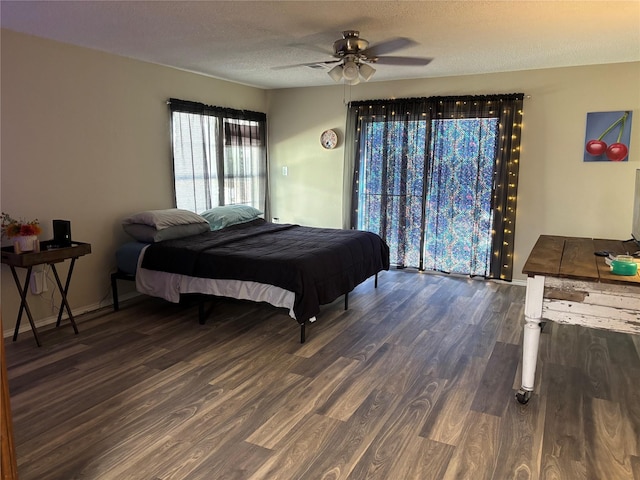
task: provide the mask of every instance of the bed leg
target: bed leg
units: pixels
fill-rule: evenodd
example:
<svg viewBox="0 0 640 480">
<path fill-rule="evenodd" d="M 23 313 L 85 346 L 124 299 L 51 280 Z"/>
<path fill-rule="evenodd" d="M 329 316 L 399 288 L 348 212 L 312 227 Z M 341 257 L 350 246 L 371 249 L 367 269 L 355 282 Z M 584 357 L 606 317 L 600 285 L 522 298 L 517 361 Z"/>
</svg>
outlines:
<svg viewBox="0 0 640 480">
<path fill-rule="evenodd" d="M 200 299 L 199 303 L 198 304 L 198 309 L 199 323 L 204 326 L 206 319 L 205 307 L 205 303 L 204 299 Z"/>
<path fill-rule="evenodd" d="M 375 274 L 374 288 L 377 288 L 378 286 L 378 273 Z"/>
<path fill-rule="evenodd" d="M 114 311 L 118 311 L 119 309 L 119 305 L 117 287 L 117 275 L 118 274 L 114 273 L 111 276 L 111 282 L 113 301 L 113 307 Z"/>
<path fill-rule="evenodd" d="M 344 306 L 345 311 L 348 310 L 348 295 L 350 294 L 346 293 L 345 294 L 345 308 Z"/>
<path fill-rule="evenodd" d="M 306 322 L 301 324 L 300 325 L 300 331 L 301 335 L 300 339 L 300 343 L 305 343 L 306 338 L 305 333 Z"/>
<path fill-rule="evenodd" d="M 206 319 L 210 316 L 213 311 L 215 307 L 215 297 L 212 301 L 210 307 L 207 309 L 205 309 L 205 303 L 209 298 L 206 296 L 201 296 L 198 302 L 198 316 L 199 322 L 202 326 L 206 323 Z"/>
</svg>

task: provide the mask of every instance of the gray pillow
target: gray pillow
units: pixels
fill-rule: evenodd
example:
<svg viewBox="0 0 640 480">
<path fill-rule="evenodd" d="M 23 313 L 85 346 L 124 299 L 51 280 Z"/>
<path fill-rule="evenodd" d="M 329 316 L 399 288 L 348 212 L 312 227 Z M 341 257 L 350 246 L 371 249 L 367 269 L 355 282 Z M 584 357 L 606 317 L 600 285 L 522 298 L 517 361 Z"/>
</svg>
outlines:
<svg viewBox="0 0 640 480">
<path fill-rule="evenodd" d="M 151 243 L 194 235 L 200 234 L 210 230 L 209 223 L 203 223 L 179 225 L 163 228 L 159 230 L 151 226 L 143 224 L 134 224 L 123 224 L 124 231 L 138 241 L 147 243 Z"/>
<path fill-rule="evenodd" d="M 140 242 L 151 243 L 193 235 L 202 233 L 210 229 L 208 221 L 201 216 L 191 211 L 180 209 L 166 209 L 164 210 L 150 210 L 137 213 L 124 219 L 122 223 L 124 231 Z"/>
<path fill-rule="evenodd" d="M 128 217 L 123 220 L 123 224 L 142 224 L 154 227 L 158 230 L 172 226 L 202 223 L 207 223 L 206 219 L 195 213 L 187 210 L 174 208 L 175 209 L 153 210 L 143 211 Z"/>
</svg>

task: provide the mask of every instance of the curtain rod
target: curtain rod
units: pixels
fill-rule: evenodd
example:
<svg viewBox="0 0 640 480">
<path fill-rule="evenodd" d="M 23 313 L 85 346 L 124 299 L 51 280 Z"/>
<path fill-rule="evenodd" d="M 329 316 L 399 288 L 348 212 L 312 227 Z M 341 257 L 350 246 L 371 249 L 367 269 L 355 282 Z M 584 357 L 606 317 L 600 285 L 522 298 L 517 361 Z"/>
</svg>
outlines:
<svg viewBox="0 0 640 480">
<path fill-rule="evenodd" d="M 528 94 L 522 94 L 524 95 L 523 98 L 526 99 L 531 99 L 532 97 L 532 95 Z M 166 102 L 167 105 L 170 105 L 172 101 L 168 100 Z"/>
</svg>

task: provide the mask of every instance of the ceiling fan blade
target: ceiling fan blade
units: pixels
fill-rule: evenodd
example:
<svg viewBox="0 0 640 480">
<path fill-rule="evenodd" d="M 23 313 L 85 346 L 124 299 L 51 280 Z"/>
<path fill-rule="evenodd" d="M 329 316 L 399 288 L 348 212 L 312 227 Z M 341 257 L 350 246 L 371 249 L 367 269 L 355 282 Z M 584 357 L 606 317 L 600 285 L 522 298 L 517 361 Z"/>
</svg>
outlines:
<svg viewBox="0 0 640 480">
<path fill-rule="evenodd" d="M 298 43 L 292 43 L 287 45 L 287 47 L 307 50 L 323 54 L 331 57 L 334 53 L 332 49 L 327 48 L 312 44 Z"/>
<path fill-rule="evenodd" d="M 430 63 L 434 59 L 422 57 L 410 57 L 388 56 L 380 56 L 374 64 L 384 65 L 413 66 L 424 66 Z"/>
<path fill-rule="evenodd" d="M 375 57 L 396 51 L 405 48 L 415 45 L 418 43 L 406 37 L 398 37 L 374 45 L 360 52 L 368 57 Z"/>
<path fill-rule="evenodd" d="M 343 60 L 337 60 L 324 61 L 304 63 L 290 65 L 280 66 L 271 67 L 272 70 L 281 70 L 302 67 L 308 67 L 316 65 L 328 65 L 340 62 Z"/>
</svg>

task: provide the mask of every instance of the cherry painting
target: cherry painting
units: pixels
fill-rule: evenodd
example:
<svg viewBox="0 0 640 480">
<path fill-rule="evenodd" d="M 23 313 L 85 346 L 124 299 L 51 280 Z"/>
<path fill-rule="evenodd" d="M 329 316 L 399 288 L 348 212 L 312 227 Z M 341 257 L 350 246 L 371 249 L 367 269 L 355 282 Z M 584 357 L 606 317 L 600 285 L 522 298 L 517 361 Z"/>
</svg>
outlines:
<svg viewBox="0 0 640 480">
<path fill-rule="evenodd" d="M 617 111 L 613 112 L 593 112 L 587 114 L 586 131 L 586 136 L 584 150 L 584 162 L 600 162 L 604 161 L 615 162 L 628 161 L 632 113 L 631 111 Z"/>
</svg>

